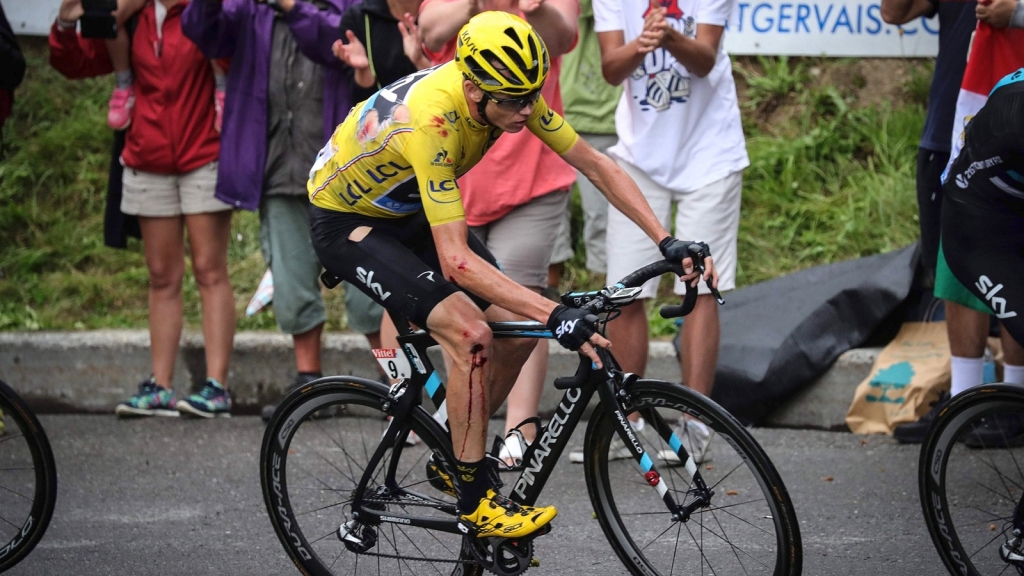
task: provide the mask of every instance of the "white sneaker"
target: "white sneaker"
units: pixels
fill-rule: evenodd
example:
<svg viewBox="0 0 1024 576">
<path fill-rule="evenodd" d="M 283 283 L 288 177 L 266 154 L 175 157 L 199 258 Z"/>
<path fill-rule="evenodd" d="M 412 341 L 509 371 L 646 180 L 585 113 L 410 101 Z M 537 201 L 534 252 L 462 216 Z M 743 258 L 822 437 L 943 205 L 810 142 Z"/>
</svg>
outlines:
<svg viewBox="0 0 1024 576">
<path fill-rule="evenodd" d="M 499 453 L 499 459 L 508 467 L 521 466 L 525 449 L 530 445 L 527 441 L 524 446 L 525 440 L 521 439 L 520 435 L 512 434 L 505 438 Z"/>
<path fill-rule="evenodd" d="M 704 423 L 692 418 L 681 417 L 675 432 L 686 452 L 693 457 L 695 464 L 700 464 L 712 461 L 710 451 L 711 431 Z M 659 459 L 670 465 L 678 465 L 682 463 L 677 453 L 669 448 L 658 452 Z"/>
<path fill-rule="evenodd" d="M 608 455 L 608 460 L 610 461 L 631 458 L 633 455 L 632 449 L 626 447 L 624 443 L 616 433 L 613 437 L 610 443 Z M 569 461 L 573 463 L 580 463 L 584 462 L 584 450 L 575 450 L 570 452 L 569 457 Z M 630 421 L 630 424 L 634 431 L 639 432 L 643 430 L 645 426 L 645 420 L 641 417 L 636 422 Z"/>
</svg>

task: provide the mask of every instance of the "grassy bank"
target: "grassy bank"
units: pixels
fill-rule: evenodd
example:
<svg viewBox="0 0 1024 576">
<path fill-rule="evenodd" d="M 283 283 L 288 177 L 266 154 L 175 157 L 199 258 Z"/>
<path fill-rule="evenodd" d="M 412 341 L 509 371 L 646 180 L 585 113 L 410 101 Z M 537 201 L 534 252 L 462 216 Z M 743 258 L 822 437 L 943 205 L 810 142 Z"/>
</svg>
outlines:
<svg viewBox="0 0 1024 576">
<path fill-rule="evenodd" d="M 746 171 L 740 233 L 738 281 L 741 286 L 814 265 L 883 252 L 911 243 L 917 235 L 914 171 L 915 150 L 924 119 L 924 101 L 930 70 L 928 61 L 868 61 L 809 59 L 738 59 L 736 69 L 752 167 Z M 131 241 L 126 251 L 103 247 L 102 220 L 111 135 L 105 124 L 105 103 L 113 81 L 109 78 L 69 83 L 48 67 L 45 44 L 35 39 L 25 45 L 29 68 L 4 134 L 7 156 L 0 166 L 0 330 L 145 327 L 147 274 L 139 241 Z M 258 221 L 254 213 L 238 212 L 234 218 L 229 264 L 242 329 L 275 328 L 272 311 L 245 320 L 243 310 L 265 267 L 259 252 Z M 598 286 L 602 280 L 585 272 L 580 254 L 569 264 L 563 286 Z M 186 324 L 199 327 L 200 307 L 193 277 L 187 274 L 184 287 Z M 345 328 L 340 290 L 328 293 L 329 329 Z M 671 324 L 658 320 L 651 329 L 658 336 L 672 331 Z M 578 201 L 574 211 L 574 232 L 581 227 Z"/>
</svg>

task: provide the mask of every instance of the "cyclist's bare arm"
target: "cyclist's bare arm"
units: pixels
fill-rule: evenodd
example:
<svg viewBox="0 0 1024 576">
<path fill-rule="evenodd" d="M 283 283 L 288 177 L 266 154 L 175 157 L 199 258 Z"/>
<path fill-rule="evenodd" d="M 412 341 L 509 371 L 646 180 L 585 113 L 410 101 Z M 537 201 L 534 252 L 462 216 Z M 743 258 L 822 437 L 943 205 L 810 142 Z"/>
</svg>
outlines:
<svg viewBox="0 0 1024 576">
<path fill-rule="evenodd" d="M 513 281 L 492 265 L 474 253 L 467 244 L 468 227 L 464 219 L 433 226 L 431 229 L 444 277 L 450 281 L 499 307 L 545 324 L 556 307 L 555 303 Z M 579 349 L 601 367 L 600 361 L 590 344 L 586 344 Z M 598 334 L 594 334 L 590 341 L 598 346 L 607 347 L 611 344 Z"/>
<path fill-rule="evenodd" d="M 652 211 L 646 200 L 635 183 L 614 161 L 597 151 L 581 137 L 562 158 L 588 178 L 604 195 L 612 205 L 640 227 L 656 245 L 670 235 Z M 718 274 L 713 263 L 713 259 L 709 257 L 705 261 L 705 279 L 711 278 L 713 283 L 717 288 Z M 684 269 L 687 273 L 683 280 L 696 279 L 691 275 L 693 266 L 687 266 L 688 262 L 684 261 Z M 685 235 L 687 231 L 680 231 L 680 235 Z"/>
</svg>

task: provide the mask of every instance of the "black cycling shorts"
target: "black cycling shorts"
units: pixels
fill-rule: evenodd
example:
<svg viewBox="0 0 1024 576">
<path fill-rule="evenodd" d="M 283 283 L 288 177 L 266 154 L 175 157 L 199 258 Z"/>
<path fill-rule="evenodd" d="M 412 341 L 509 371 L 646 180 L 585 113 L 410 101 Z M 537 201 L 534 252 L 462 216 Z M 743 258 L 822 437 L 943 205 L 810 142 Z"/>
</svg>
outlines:
<svg viewBox="0 0 1024 576">
<path fill-rule="evenodd" d="M 384 307 L 394 316 L 403 317 L 421 328 L 426 328 L 426 319 L 437 304 L 461 289 L 443 276 L 435 244 L 429 224 L 423 212 L 396 219 L 385 219 L 323 209 L 310 205 L 310 224 L 312 244 L 322 264 L 329 273 L 358 288 Z M 495 259 L 479 239 L 470 233 L 466 242 L 473 252 L 500 269 Z M 349 240 L 350 232 L 363 226 L 373 229 L 359 242 Z M 486 310 L 490 303 L 464 290 L 482 310 Z"/>
<path fill-rule="evenodd" d="M 954 195 L 947 194 L 943 199 L 941 231 L 942 249 L 951 272 L 967 289 L 989 307 L 1017 342 L 1024 344 L 1024 213 L 1004 208 L 989 207 L 962 201 Z"/>
</svg>

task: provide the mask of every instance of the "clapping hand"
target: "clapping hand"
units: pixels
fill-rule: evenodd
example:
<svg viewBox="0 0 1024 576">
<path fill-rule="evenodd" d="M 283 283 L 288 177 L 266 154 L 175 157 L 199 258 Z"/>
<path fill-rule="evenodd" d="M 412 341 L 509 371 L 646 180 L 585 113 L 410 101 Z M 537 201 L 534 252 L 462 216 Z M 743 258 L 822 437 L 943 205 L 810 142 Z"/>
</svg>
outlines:
<svg viewBox="0 0 1024 576">
<path fill-rule="evenodd" d="M 406 12 L 397 25 L 402 36 L 403 50 L 405 54 L 417 69 L 423 69 L 430 66 L 430 62 L 424 54 L 422 46 L 422 39 L 419 33 L 418 27 L 412 14 Z"/>
<path fill-rule="evenodd" d="M 334 55 L 355 70 L 364 69 L 369 68 L 369 62 L 364 45 L 359 41 L 350 29 L 345 32 L 348 44 L 343 43 L 341 40 L 337 40 L 332 46 L 332 51 Z"/>
<path fill-rule="evenodd" d="M 519 10 L 525 14 L 530 14 L 537 10 L 543 4 L 544 0 L 519 0 Z"/>
<path fill-rule="evenodd" d="M 995 28 L 1006 28 L 1009 24 L 1017 5 L 1017 0 L 981 0 L 976 7 L 976 15 L 977 19 Z"/>
<path fill-rule="evenodd" d="M 640 53 L 650 53 L 661 45 L 668 31 L 668 24 L 665 18 L 665 8 L 652 0 L 650 9 L 645 17 L 644 27 L 642 33 L 637 39 Z"/>
</svg>

